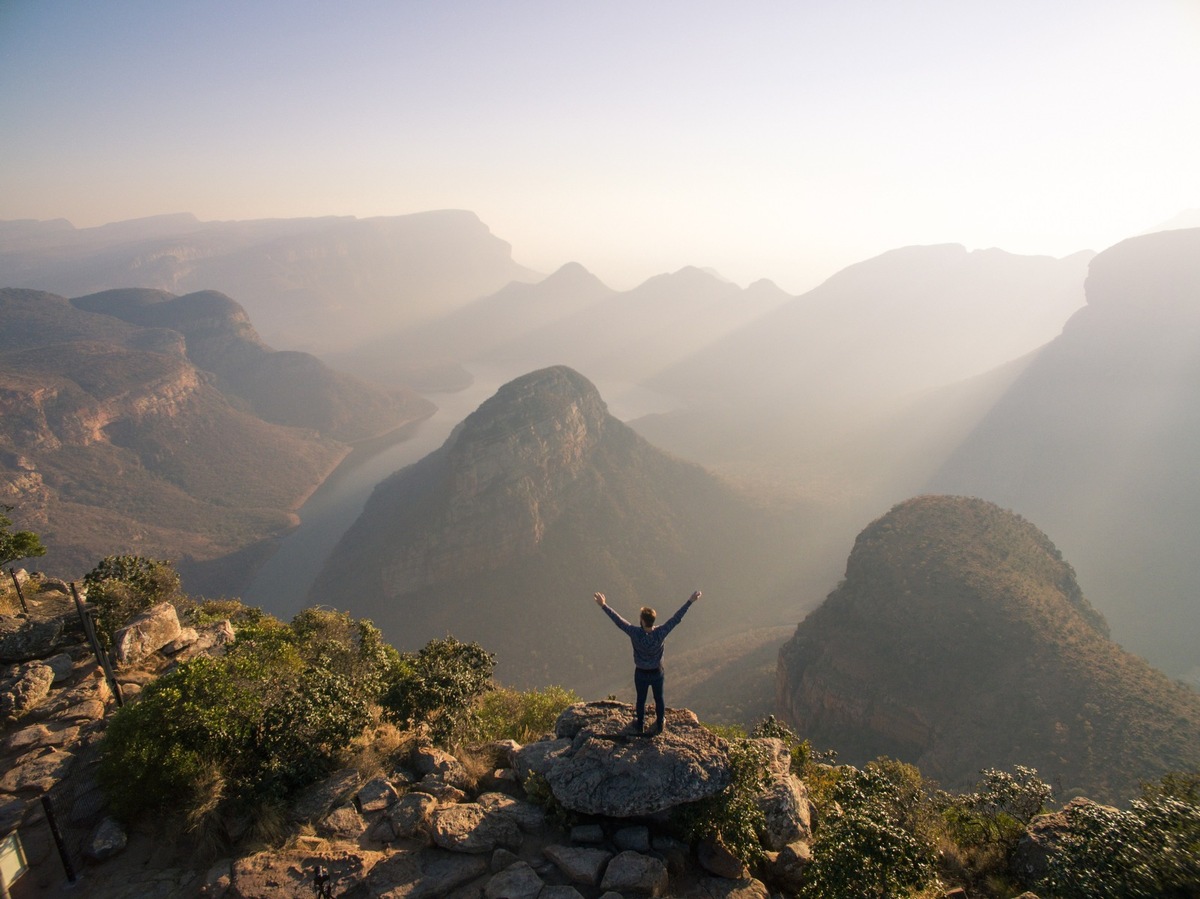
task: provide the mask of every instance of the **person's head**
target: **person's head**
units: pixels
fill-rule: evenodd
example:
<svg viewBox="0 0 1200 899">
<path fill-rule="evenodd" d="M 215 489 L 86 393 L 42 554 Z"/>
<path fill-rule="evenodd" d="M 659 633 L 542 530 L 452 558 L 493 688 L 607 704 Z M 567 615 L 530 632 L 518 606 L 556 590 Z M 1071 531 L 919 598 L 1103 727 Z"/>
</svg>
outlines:
<svg viewBox="0 0 1200 899">
<path fill-rule="evenodd" d="M 643 627 L 649 628 L 653 626 L 656 619 L 656 611 L 649 607 L 642 607 L 640 611 L 640 620 Z"/>
</svg>

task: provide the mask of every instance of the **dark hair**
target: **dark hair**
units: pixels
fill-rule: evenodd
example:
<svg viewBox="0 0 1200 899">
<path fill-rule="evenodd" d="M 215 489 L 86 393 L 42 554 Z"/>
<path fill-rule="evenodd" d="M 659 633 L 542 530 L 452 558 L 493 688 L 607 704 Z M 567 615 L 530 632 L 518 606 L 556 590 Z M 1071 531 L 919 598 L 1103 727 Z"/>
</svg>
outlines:
<svg viewBox="0 0 1200 899">
<path fill-rule="evenodd" d="M 646 627 L 653 626 L 656 619 L 656 612 L 653 608 L 647 607 L 642 607 L 640 611 L 640 616 L 641 624 Z"/>
</svg>

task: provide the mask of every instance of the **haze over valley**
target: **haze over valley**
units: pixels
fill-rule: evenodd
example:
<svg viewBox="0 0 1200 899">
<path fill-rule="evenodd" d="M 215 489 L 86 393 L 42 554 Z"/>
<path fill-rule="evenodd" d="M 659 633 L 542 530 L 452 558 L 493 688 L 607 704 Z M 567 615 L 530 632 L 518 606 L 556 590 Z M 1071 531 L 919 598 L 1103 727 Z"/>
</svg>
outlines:
<svg viewBox="0 0 1200 899">
<path fill-rule="evenodd" d="M 561 685 L 589 698 L 630 697 L 626 643 L 590 602 L 595 590 L 631 621 L 645 604 L 667 617 L 697 588 L 705 597 L 670 640 L 667 700 L 719 723 L 750 725 L 770 713 L 857 763 L 888 753 L 964 789 L 981 767 L 1035 763 L 1066 794 L 1121 800 L 1144 778 L 1200 766 L 1200 481 L 1194 471 L 1200 424 L 1200 122 L 1187 87 L 1200 83 L 1199 20 L 1180 4 L 1154 0 L 1136 15 L 1113 4 L 992 11 L 868 4 L 868 11 L 616 5 L 604 11 L 534 5 L 354 8 L 335 24 L 310 4 L 235 10 L 202 28 L 174 8 L 0 10 L 0 311 L 0 503 L 16 526 L 41 535 L 47 572 L 76 580 L 110 554 L 171 560 L 191 595 L 241 597 L 286 620 L 314 604 L 369 618 L 404 653 L 450 634 L 496 653 L 496 678 L 519 689 Z"/>
</svg>

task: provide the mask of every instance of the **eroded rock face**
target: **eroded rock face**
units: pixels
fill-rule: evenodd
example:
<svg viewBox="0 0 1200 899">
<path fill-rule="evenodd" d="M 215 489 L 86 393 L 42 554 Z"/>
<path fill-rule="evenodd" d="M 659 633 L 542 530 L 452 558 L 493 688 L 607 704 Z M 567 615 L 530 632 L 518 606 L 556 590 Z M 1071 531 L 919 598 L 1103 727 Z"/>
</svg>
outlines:
<svg viewBox="0 0 1200 899">
<path fill-rule="evenodd" d="M 0 720 L 17 720 L 42 703 L 47 697 L 55 677 L 54 671 L 50 666 L 40 662 L 33 662 L 19 667 L 16 677 L 3 681 L 3 692 L 0 692 Z"/>
<path fill-rule="evenodd" d="M 765 820 L 764 847 L 772 851 L 779 851 L 789 844 L 811 838 L 811 808 L 806 786 L 800 779 L 791 774 L 791 754 L 783 742 L 777 739 L 764 739 L 758 741 L 770 751 L 769 771 L 770 781 L 767 787 L 757 798 L 757 803 L 764 813 Z"/>
<path fill-rule="evenodd" d="M 48 657 L 61 643 L 65 626 L 65 617 L 32 620 L 21 616 L 0 615 L 0 663 L 21 662 Z"/>
<path fill-rule="evenodd" d="M 463 803 L 436 810 L 432 817 L 432 837 L 435 844 L 442 848 L 461 853 L 490 853 L 500 846 L 512 850 L 520 846 L 522 839 L 519 827 L 513 819 L 498 811 L 490 810 L 477 803 Z"/>
<path fill-rule="evenodd" d="M 649 815 L 717 794 L 731 782 L 726 742 L 701 726 L 691 711 L 667 709 L 665 732 L 652 738 L 631 734 L 634 711 L 630 705 L 613 701 L 576 704 L 562 713 L 555 727 L 559 738 L 572 739 L 569 748 L 545 758 L 544 775 L 556 799 L 567 808 L 578 812 L 616 817 L 635 817 Z"/>
</svg>

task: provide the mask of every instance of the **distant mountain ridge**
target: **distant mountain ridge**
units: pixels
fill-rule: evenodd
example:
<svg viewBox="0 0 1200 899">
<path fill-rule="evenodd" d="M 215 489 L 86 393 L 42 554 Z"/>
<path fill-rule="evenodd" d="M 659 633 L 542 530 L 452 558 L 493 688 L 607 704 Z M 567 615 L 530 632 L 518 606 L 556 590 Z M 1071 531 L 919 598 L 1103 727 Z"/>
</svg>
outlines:
<svg viewBox="0 0 1200 899">
<path fill-rule="evenodd" d="M 654 379 L 654 385 L 708 398 L 751 396 L 797 399 L 827 398 L 831 403 L 897 397 L 959 381 L 1021 356 L 1056 336 L 1067 317 L 1084 303 L 1082 286 L 1089 254 L 1081 253 L 1062 259 L 1011 254 L 997 249 L 969 251 L 957 244 L 899 248 L 845 268 L 814 289 L 790 301 Z"/>
<path fill-rule="evenodd" d="M 707 598 L 673 640 L 681 650 L 737 628 L 784 622 L 793 588 L 788 547 L 805 538 L 802 514 L 758 507 L 698 467 L 657 451 L 610 414 L 593 384 L 573 370 L 560 366 L 534 372 L 508 383 L 463 422 L 439 450 L 382 483 L 326 563 L 309 596 L 312 601 L 353 606 L 406 648 L 451 631 L 459 639 L 477 639 L 497 653 L 504 682 L 523 684 L 555 682 L 582 688 L 626 681 L 628 643 L 592 605 L 591 593 L 601 589 L 628 618 L 646 603 L 668 616 L 697 587 Z"/>
<path fill-rule="evenodd" d="M 238 304 L 218 293 L 179 297 L 157 291 L 118 291 L 74 301 L 42 291 L 0 289 L 0 501 L 12 505 L 22 526 L 38 531 L 61 569 L 83 573 L 105 555 L 128 552 L 177 560 L 210 558 L 236 551 L 293 523 L 293 510 L 350 449 L 343 440 L 380 433 L 429 414 L 432 405 L 410 394 L 391 392 L 336 374 L 309 356 L 299 360 L 306 376 L 290 378 L 291 399 L 276 393 L 279 367 Z"/>
<path fill-rule="evenodd" d="M 420 325 L 402 329 L 379 340 L 368 352 L 380 355 L 399 352 L 404 358 L 453 361 L 483 367 L 510 367 L 514 362 L 532 369 L 561 363 L 588 373 L 599 384 L 641 382 L 792 299 L 768 280 L 758 281 L 744 289 L 707 270 L 689 266 L 672 273 L 654 276 L 629 291 L 614 291 L 577 263 L 569 263 L 538 283 L 516 283 Z"/>
<path fill-rule="evenodd" d="M 845 761 L 860 762 L 884 754 L 915 763 L 928 775 L 952 788 L 973 783 L 981 768 L 1031 764 L 1064 796 L 1083 793 L 1110 800 L 1135 794 L 1139 781 L 1200 766 L 1200 693 L 1174 682 L 1109 640 L 1103 619 L 1082 596 L 1072 570 L 1046 536 L 1027 520 L 984 501 L 966 497 L 924 496 L 901 503 L 861 532 L 847 561 L 845 580 L 802 623 L 780 653 L 777 700 L 786 717 L 819 746 L 836 746 Z"/>
<path fill-rule="evenodd" d="M 238 298 L 272 346 L 325 353 L 356 346 L 384 332 L 493 292 L 512 280 L 536 280 L 539 276 L 511 260 L 511 246 L 493 236 L 472 212 L 448 210 L 378 218 L 333 217 L 202 223 L 190 215 L 160 216 L 78 230 L 63 222 L 0 222 L 0 285 L 47 290 L 71 297 L 124 287 L 146 287 L 179 294 L 214 288 Z"/>
</svg>

